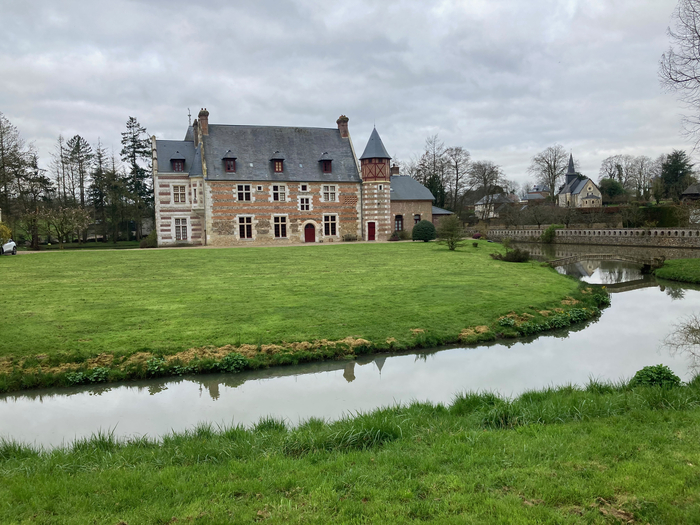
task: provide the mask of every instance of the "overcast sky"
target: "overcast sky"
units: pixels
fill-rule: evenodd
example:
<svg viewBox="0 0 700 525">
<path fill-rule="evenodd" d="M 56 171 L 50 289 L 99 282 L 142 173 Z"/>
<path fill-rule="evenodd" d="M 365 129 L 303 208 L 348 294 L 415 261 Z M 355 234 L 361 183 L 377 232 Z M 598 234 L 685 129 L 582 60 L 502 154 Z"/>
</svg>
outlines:
<svg viewBox="0 0 700 525">
<path fill-rule="evenodd" d="M 0 0 L 3 37 L 0 41 L 0 110 L 39 151 L 44 168 L 58 136 L 80 134 L 93 144 L 99 139 L 118 153 L 126 119 L 132 115 L 157 138 L 182 140 L 188 123 L 188 107 L 194 118 L 201 107 L 208 107 L 210 123 L 334 127 L 338 115 L 347 114 L 352 139 L 360 154 L 375 124 L 390 154 L 401 161 L 420 154 L 426 137 L 437 133 L 447 146 L 464 146 L 475 160 L 492 160 L 503 167 L 507 176 L 521 184 L 530 180 L 526 171 L 532 155 L 557 142 L 573 153 L 583 173 L 597 180 L 601 160 L 615 153 L 655 156 L 675 148 L 691 150 L 691 143 L 680 134 L 682 108 L 673 94 L 663 92 L 657 74 L 659 57 L 670 46 L 666 32 L 677 0 L 603 0 L 335 1 L 323 0 L 187 1 L 173 0 L 89 2 L 65 1 Z"/>
</svg>

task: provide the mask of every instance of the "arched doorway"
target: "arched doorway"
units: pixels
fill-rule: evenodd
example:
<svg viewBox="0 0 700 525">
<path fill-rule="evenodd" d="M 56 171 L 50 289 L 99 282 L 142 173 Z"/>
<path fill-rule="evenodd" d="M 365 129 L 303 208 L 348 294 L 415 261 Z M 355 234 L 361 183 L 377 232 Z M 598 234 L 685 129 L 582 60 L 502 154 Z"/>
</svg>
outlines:
<svg viewBox="0 0 700 525">
<path fill-rule="evenodd" d="M 315 242 L 315 228 L 313 224 L 309 223 L 304 227 L 304 234 L 305 242 L 311 242 L 311 243 Z"/>
</svg>

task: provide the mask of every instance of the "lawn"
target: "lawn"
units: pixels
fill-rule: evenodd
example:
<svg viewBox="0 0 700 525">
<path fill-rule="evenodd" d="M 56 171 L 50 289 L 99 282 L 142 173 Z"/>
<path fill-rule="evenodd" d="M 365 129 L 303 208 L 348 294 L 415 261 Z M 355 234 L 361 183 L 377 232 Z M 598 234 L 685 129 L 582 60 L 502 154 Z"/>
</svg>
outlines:
<svg viewBox="0 0 700 525">
<path fill-rule="evenodd" d="M 569 387 L 526 393 L 512 403 L 487 394 L 460 394 L 450 407 L 422 404 L 384 409 L 333 423 L 311 420 L 297 428 L 287 428 L 284 422 L 265 418 L 253 429 L 214 429 L 204 425 L 186 434 L 167 436 L 161 444 L 144 438 L 118 444 L 107 434 L 44 453 L 10 442 L 0 442 L 0 523 L 82 524 L 87 523 L 136 524 L 195 523 L 404 523 L 423 522 L 472 524 L 493 523 L 531 524 L 700 523 L 700 381 L 696 378 L 691 385 L 671 388 L 591 384 L 584 390 Z"/>
<path fill-rule="evenodd" d="M 700 284 L 700 259 L 676 259 L 666 261 L 662 267 L 655 270 L 654 273 L 657 277 L 670 280 Z"/>
<path fill-rule="evenodd" d="M 395 243 L 276 248 L 181 250 L 132 250 L 117 252 L 59 252 L 0 259 L 3 292 L 0 296 L 0 356 L 29 355 L 79 351 L 87 356 L 105 352 L 118 354 L 139 351 L 172 353 L 194 346 L 248 343 L 257 344 L 357 337 L 377 342 L 392 337 L 401 343 L 410 343 L 413 329 L 425 329 L 439 337 L 454 336 L 467 327 L 490 324 L 496 317 L 533 306 L 551 306 L 577 289 L 577 283 L 535 263 L 515 264 L 491 260 L 487 254 L 498 246 L 485 243 L 453 252 L 432 243 Z"/>
</svg>

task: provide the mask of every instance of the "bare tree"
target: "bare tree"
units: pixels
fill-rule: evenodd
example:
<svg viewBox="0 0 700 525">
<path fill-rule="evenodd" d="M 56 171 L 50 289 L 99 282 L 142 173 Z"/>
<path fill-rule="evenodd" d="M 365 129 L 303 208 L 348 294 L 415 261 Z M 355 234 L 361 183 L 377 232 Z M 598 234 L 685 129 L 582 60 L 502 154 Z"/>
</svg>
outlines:
<svg viewBox="0 0 700 525">
<path fill-rule="evenodd" d="M 664 339 L 664 346 L 669 350 L 672 355 L 677 354 L 684 354 L 689 358 L 690 364 L 690 368 L 696 371 L 700 370 L 700 316 L 693 314 L 674 325 L 672 332 Z"/>
<path fill-rule="evenodd" d="M 506 180 L 503 173 L 502 168 L 491 161 L 477 161 L 471 163 L 468 171 L 467 182 L 471 188 L 477 188 L 482 189 L 485 201 L 481 219 L 487 218 L 490 214 L 492 210 L 497 189 L 501 190 Z"/>
<path fill-rule="evenodd" d="M 535 176 L 539 183 L 540 183 L 548 188 L 552 197 L 556 194 L 558 187 L 558 182 L 564 175 L 567 169 L 568 161 L 568 156 L 563 146 L 556 144 L 547 148 L 533 157 L 528 172 Z"/>
<path fill-rule="evenodd" d="M 449 181 L 450 186 L 449 188 L 451 200 L 450 205 L 452 210 L 458 211 L 460 207 L 459 204 L 460 194 L 466 177 L 470 159 L 470 153 L 462 147 L 451 147 L 446 149 L 444 154 L 450 172 Z"/>
<path fill-rule="evenodd" d="M 659 66 L 659 74 L 662 84 L 669 90 L 678 92 L 681 100 L 694 114 L 684 116 L 684 124 L 685 130 L 688 135 L 696 136 L 700 128 L 700 82 L 700 0 L 680 0 L 673 15 L 675 29 L 668 28 L 667 32 L 671 41 L 671 45 L 666 53 L 662 55 Z"/>
</svg>

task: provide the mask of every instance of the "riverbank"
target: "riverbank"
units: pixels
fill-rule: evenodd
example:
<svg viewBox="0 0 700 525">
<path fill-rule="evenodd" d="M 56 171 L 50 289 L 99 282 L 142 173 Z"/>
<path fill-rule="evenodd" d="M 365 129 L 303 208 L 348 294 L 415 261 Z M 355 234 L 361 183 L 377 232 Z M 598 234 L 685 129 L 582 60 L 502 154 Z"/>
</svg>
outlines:
<svg viewBox="0 0 700 525">
<path fill-rule="evenodd" d="M 0 351 L 0 392 L 45 386 L 61 386 L 190 373 L 225 372 L 327 359 L 348 358 L 361 354 L 429 347 L 451 343 L 473 344 L 498 338 L 527 335 L 592 319 L 609 300 L 603 289 L 582 286 L 535 262 L 518 264 L 492 260 L 488 254 L 504 248 L 484 241 L 454 252 L 433 243 L 364 244 L 277 248 L 56 253 L 16 258 L 2 268 L 8 282 L 14 283 L 0 299 L 0 323 L 4 328 Z"/>
<path fill-rule="evenodd" d="M 677 259 L 665 261 L 663 266 L 655 270 L 654 273 L 657 277 L 669 280 L 691 283 L 696 284 L 700 284 L 700 259 Z"/>
<path fill-rule="evenodd" d="M 263 521 L 270 523 L 348 523 L 352 522 L 401 523 L 426 520 L 467 523 L 501 522 L 520 523 L 693 523 L 700 520 L 699 479 L 700 381 L 697 377 L 685 386 L 666 388 L 590 382 L 585 388 L 565 387 L 528 392 L 511 401 L 486 393 L 458 395 L 449 406 L 415 403 L 409 406 L 382 409 L 331 423 L 312 419 L 292 429 L 283 421 L 263 418 L 253 429 L 200 426 L 187 433 L 166 436 L 161 443 L 143 437 L 120 443 L 107 433 L 48 452 L 5 441 L 0 443 L 0 521 L 11 523 L 159 523 L 186 522 L 211 523 Z"/>
</svg>

